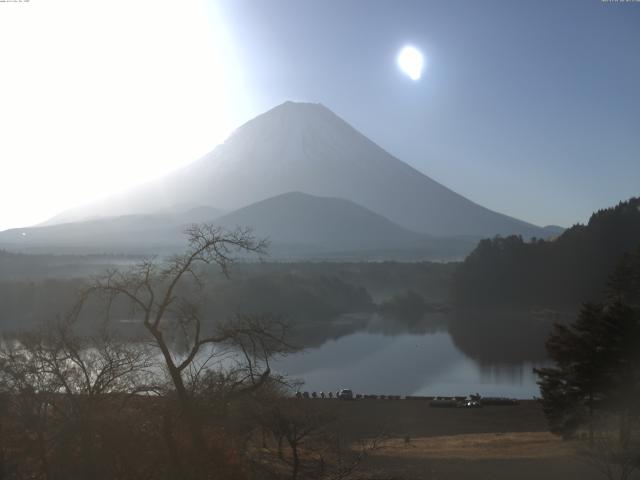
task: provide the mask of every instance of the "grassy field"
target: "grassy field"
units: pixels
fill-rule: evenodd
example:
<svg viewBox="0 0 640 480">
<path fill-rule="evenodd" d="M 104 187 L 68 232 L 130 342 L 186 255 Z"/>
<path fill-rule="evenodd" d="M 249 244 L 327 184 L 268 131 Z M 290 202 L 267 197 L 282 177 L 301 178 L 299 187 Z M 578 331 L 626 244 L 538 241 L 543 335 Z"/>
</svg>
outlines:
<svg viewBox="0 0 640 480">
<path fill-rule="evenodd" d="M 323 402 L 322 407 L 336 412 L 341 434 L 356 444 L 357 439 L 381 437 L 380 444 L 371 451 L 359 470 L 359 477 L 365 479 L 395 479 L 472 480 L 530 479 L 559 480 L 604 478 L 579 455 L 580 443 L 571 441 L 565 441 L 547 431 L 547 425 L 539 404 L 534 401 L 524 401 L 516 406 L 498 406 L 476 409 L 430 408 L 427 401 L 411 400 L 364 400 L 351 402 L 332 400 L 299 400 L 307 402 Z"/>
</svg>

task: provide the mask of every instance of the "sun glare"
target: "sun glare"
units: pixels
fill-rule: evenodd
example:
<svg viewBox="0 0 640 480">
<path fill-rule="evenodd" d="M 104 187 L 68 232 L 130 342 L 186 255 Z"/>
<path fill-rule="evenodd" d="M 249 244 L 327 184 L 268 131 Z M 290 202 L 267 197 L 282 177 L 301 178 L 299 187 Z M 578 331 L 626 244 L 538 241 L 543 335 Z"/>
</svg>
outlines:
<svg viewBox="0 0 640 480">
<path fill-rule="evenodd" d="M 403 72 L 413 80 L 416 81 L 421 78 L 424 61 L 422 53 L 414 47 L 410 46 L 405 46 L 400 52 L 397 59 L 398 65 Z"/>
<path fill-rule="evenodd" d="M 14 207 L 0 215 L 0 229 L 42 221 L 64 209 L 111 193 L 167 172 L 204 154 L 225 138 L 235 124 L 230 119 L 230 84 L 238 84 L 234 66 L 223 49 L 228 43 L 223 31 L 199 0 L 155 0 L 99 2 L 62 1 L 7 4 L 0 17 L 0 60 L 6 73 L 0 80 L 0 129 L 3 133 L 0 154 L 7 178 L 28 179 L 23 182 L 9 182 L 0 189 L 0 203 Z"/>
</svg>

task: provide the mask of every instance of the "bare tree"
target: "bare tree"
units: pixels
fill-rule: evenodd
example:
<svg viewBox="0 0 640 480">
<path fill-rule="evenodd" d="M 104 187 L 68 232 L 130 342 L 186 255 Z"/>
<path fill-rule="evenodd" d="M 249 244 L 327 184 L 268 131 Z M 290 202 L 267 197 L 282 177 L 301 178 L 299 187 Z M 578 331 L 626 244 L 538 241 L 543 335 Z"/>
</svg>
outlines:
<svg viewBox="0 0 640 480">
<path fill-rule="evenodd" d="M 614 432 L 600 429 L 597 433 L 590 438 L 590 442 L 580 453 L 583 460 L 589 465 L 598 471 L 609 480 L 630 480 L 640 468 L 640 459 L 639 446 L 637 441 L 631 441 L 623 442 L 616 436 Z"/>
<path fill-rule="evenodd" d="M 262 447 L 270 456 L 278 459 L 280 464 L 288 467 L 291 479 L 344 480 L 356 478 L 371 452 L 381 447 L 382 441 L 386 436 L 382 433 L 373 438 L 356 438 L 346 439 L 339 418 L 330 405 L 323 402 L 307 401 L 288 397 L 283 389 L 277 388 L 269 398 L 264 398 L 255 413 L 256 423 L 269 433 L 275 444 L 274 448 L 263 440 Z M 269 473 L 274 477 L 280 478 L 284 474 L 273 471 L 272 462 L 258 460 L 255 465 L 260 471 Z"/>
<path fill-rule="evenodd" d="M 357 449 L 349 448 L 345 449 L 343 440 L 340 432 L 334 432 L 334 443 L 335 447 L 333 464 L 327 468 L 323 462 L 321 471 L 319 477 L 324 480 L 346 480 L 354 477 L 372 452 L 382 447 L 382 442 L 387 436 L 382 433 L 375 437 L 370 439 L 360 439 L 357 443 Z"/>
<path fill-rule="evenodd" d="M 66 470 L 57 473 L 68 477 L 103 478 L 108 475 L 104 463 L 95 456 L 100 451 L 98 426 L 106 410 L 114 410 L 107 403 L 126 398 L 145 384 L 150 371 L 151 359 L 148 350 L 139 345 L 123 342 L 104 329 L 94 336 L 81 336 L 75 331 L 73 320 L 68 318 L 4 340 L 0 349 L 0 375 L 13 405 L 9 408 L 17 425 L 23 430 L 25 442 L 33 444 L 40 478 L 56 477 L 57 464 Z M 78 465 L 79 471 L 71 472 L 69 465 Z M 35 462 L 23 459 L 22 464 L 31 465 Z M 14 437 L 13 442 L 19 444 L 18 439 Z M 27 441 L 34 436 L 36 441 Z"/>
<path fill-rule="evenodd" d="M 336 419 L 324 409 L 317 408 L 309 402 L 294 401 L 286 398 L 281 398 L 266 406 L 260 414 L 262 424 L 276 439 L 278 446 L 277 454 L 279 459 L 291 466 L 291 480 L 298 480 L 302 465 L 301 449 L 304 444 L 313 439 L 317 440 L 328 431 L 329 425 Z M 283 454 L 282 447 L 282 441 L 286 441 L 290 454 L 289 459 Z"/>
<path fill-rule="evenodd" d="M 165 263 L 147 260 L 126 272 L 112 270 L 97 278 L 83 294 L 77 311 L 90 296 L 98 294 L 105 300 L 109 310 L 114 301 L 123 299 L 130 305 L 132 317 L 138 320 L 150 336 L 153 345 L 159 350 L 175 393 L 180 413 L 190 433 L 192 446 L 202 457 L 206 457 L 206 442 L 202 422 L 197 412 L 197 392 L 201 392 L 204 384 L 212 388 L 211 379 L 220 378 L 220 372 L 211 376 L 211 360 L 232 351 L 236 367 L 224 374 L 227 393 L 249 392 L 260 387 L 270 375 L 269 359 L 276 354 L 290 349 L 285 340 L 285 329 L 282 323 L 271 317 L 255 317 L 239 316 L 233 321 L 220 322 L 202 318 L 200 297 L 205 287 L 205 274 L 201 266 L 216 265 L 227 278 L 237 253 L 264 254 L 268 242 L 256 238 L 249 229 L 226 230 L 207 224 L 191 226 L 186 232 L 188 239 L 188 249 L 183 255 L 175 256 Z M 174 345 L 179 342 L 182 347 L 180 351 Z"/>
</svg>

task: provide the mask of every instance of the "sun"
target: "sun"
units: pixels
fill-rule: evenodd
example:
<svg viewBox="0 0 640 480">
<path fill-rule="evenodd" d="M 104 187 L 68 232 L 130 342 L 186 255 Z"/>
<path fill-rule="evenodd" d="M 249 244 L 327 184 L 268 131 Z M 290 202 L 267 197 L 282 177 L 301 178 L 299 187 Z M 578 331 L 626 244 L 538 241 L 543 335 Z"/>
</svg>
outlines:
<svg viewBox="0 0 640 480">
<path fill-rule="evenodd" d="M 415 81 L 419 80 L 421 78 L 424 61 L 423 55 L 419 50 L 412 46 L 404 46 L 398 55 L 397 62 L 400 69 L 410 78 Z"/>
</svg>

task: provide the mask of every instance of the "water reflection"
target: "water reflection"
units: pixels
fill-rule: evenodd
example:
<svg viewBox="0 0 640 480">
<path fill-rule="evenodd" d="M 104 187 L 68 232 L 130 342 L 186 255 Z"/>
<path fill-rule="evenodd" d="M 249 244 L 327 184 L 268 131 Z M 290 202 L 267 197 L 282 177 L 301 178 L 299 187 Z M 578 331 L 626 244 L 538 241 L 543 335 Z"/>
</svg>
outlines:
<svg viewBox="0 0 640 480">
<path fill-rule="evenodd" d="M 480 363 L 490 365 L 498 363 L 518 364 L 524 361 L 545 362 L 546 358 L 545 342 L 552 329 L 553 323 L 568 323 L 573 317 L 572 312 L 476 309 L 467 311 L 462 310 L 450 313 L 448 321 L 448 329 L 457 348 Z"/>
<path fill-rule="evenodd" d="M 465 395 L 476 392 L 486 396 L 507 396 L 519 398 L 530 398 L 540 394 L 531 368 L 544 364 L 543 359 L 525 361 L 521 360 L 510 363 L 485 363 L 475 360 L 460 350 L 447 330 L 447 316 L 435 314 L 425 321 L 412 325 L 402 325 L 374 316 L 366 321 L 359 319 L 350 324 L 350 331 L 341 323 L 336 327 L 329 324 L 324 325 L 327 333 L 336 328 L 343 334 L 276 362 L 275 367 L 280 372 L 305 381 L 304 389 L 311 391 L 335 391 L 341 388 L 351 388 L 357 393 L 412 395 Z"/>
</svg>

